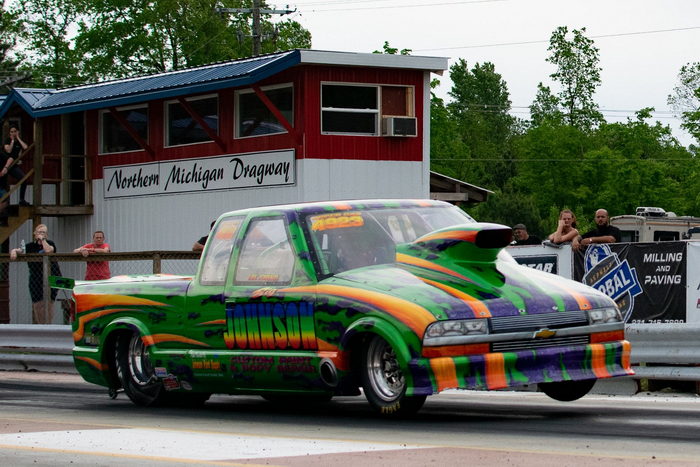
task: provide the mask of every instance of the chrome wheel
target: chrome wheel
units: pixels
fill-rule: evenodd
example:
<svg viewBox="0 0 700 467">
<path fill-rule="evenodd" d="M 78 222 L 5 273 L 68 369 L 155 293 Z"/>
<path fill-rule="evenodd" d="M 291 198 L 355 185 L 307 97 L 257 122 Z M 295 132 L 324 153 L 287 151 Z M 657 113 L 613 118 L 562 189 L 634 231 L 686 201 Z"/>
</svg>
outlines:
<svg viewBox="0 0 700 467">
<path fill-rule="evenodd" d="M 375 338 L 370 342 L 367 352 L 367 364 L 368 378 L 372 388 L 378 397 L 387 402 L 392 402 L 399 398 L 404 392 L 406 383 L 394 350 L 387 342 L 380 338 Z"/>
<path fill-rule="evenodd" d="M 132 334 L 120 336 L 116 343 L 116 358 L 117 375 L 126 394 L 135 404 L 145 406 L 157 405 L 161 402 L 163 395 L 163 385 L 155 376 L 154 370 L 151 364 L 148 350 L 142 340 L 141 336 L 137 331 Z"/>
<path fill-rule="evenodd" d="M 421 408 L 426 399 L 426 395 L 408 396 L 406 394 L 410 380 L 407 382 L 403 369 L 391 344 L 379 336 L 373 336 L 367 341 L 360 370 L 360 376 L 365 396 L 372 407 L 385 416 L 400 416 L 414 413 Z"/>
<path fill-rule="evenodd" d="M 149 356 L 142 339 L 139 334 L 134 334 L 131 339 L 128 352 L 130 375 L 133 382 L 141 386 L 144 386 L 153 383 L 154 377 L 154 371 Z"/>
</svg>

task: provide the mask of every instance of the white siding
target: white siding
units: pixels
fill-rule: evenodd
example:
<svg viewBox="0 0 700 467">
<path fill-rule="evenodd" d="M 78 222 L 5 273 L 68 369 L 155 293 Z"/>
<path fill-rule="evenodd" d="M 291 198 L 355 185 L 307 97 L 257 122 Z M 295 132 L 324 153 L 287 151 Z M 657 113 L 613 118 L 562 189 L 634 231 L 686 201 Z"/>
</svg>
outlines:
<svg viewBox="0 0 700 467">
<path fill-rule="evenodd" d="M 180 250 L 189 251 L 193 243 L 208 232 L 210 223 L 222 213 L 242 208 L 298 202 L 366 198 L 425 198 L 429 196 L 429 181 L 422 162 L 406 162 L 304 159 L 297 161 L 297 182 L 295 186 L 242 189 L 212 192 L 137 197 L 105 200 L 103 196 L 103 180 L 96 180 L 93 185 L 94 215 L 43 219 L 49 230 L 49 236 L 56 244 L 59 252 L 68 252 L 90 241 L 94 230 L 103 230 L 113 251 Z M 12 264 L 10 272 L 11 323 L 31 323 L 31 305 L 27 289 L 27 264 Z M 27 242 L 32 241 L 32 225 L 28 222 L 10 238 L 10 248 L 18 247 L 22 238 Z M 83 279 L 84 267 L 83 263 L 62 263 L 61 267 L 63 276 Z M 113 263 L 113 275 L 130 271 L 119 271 L 119 266 Z M 55 323 L 60 323 L 61 313 L 57 306 Z"/>
</svg>

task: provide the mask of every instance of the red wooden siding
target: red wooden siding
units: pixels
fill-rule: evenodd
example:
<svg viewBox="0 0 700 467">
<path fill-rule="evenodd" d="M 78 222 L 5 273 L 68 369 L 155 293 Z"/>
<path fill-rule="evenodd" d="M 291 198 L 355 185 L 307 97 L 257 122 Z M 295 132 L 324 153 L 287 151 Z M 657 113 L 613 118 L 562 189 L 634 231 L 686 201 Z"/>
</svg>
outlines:
<svg viewBox="0 0 700 467">
<path fill-rule="evenodd" d="M 259 83 L 260 87 L 291 82 L 294 87 L 294 127 L 297 135 L 283 134 L 240 139 L 234 139 L 235 118 L 234 107 L 234 88 L 218 91 L 219 105 L 219 135 L 226 148 L 222 148 L 213 142 L 166 148 L 165 143 L 164 100 L 148 102 L 149 122 L 149 145 L 154 151 L 154 157 L 144 150 L 117 154 L 99 155 L 99 110 L 88 111 L 86 117 L 86 151 L 93 160 L 93 179 L 102 178 L 103 167 L 151 162 L 159 160 L 171 160 L 294 148 L 298 158 L 410 161 L 421 161 L 423 142 L 422 122 L 423 116 L 423 71 L 320 66 L 299 66 L 286 71 Z M 418 121 L 418 137 L 351 136 L 347 135 L 320 135 L 320 91 L 322 82 L 357 83 L 409 86 L 413 88 L 415 115 Z M 390 115 L 401 114 L 403 102 L 398 103 L 388 94 L 381 103 L 389 108 L 382 113 Z"/>
<path fill-rule="evenodd" d="M 306 126 L 305 158 L 372 160 L 413 161 L 423 160 L 422 148 L 423 134 L 422 130 L 423 112 L 423 72 L 410 70 L 335 68 L 324 66 L 307 67 L 305 71 L 305 93 L 304 107 Z M 399 137 L 332 135 L 321 135 L 320 96 L 322 82 L 341 82 L 413 86 L 415 111 L 418 123 L 418 137 Z"/>
</svg>

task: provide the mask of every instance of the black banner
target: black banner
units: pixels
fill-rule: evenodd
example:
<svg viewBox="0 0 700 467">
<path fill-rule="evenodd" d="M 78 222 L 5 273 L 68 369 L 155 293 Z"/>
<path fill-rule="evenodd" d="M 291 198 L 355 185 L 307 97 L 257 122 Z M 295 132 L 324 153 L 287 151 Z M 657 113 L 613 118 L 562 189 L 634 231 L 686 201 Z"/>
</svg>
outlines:
<svg viewBox="0 0 700 467">
<path fill-rule="evenodd" d="M 574 279 L 587 284 L 610 296 L 616 301 L 628 323 L 686 323 L 686 262 L 687 244 L 683 242 L 661 242 L 659 243 L 630 243 L 593 245 L 574 253 Z"/>
</svg>

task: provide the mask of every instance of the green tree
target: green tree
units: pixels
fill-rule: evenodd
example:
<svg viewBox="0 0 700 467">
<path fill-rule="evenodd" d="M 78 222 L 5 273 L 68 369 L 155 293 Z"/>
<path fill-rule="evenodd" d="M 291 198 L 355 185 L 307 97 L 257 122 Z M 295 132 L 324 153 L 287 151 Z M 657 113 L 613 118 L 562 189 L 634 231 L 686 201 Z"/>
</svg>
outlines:
<svg viewBox="0 0 700 467">
<path fill-rule="evenodd" d="M 26 24 L 28 42 L 26 48 L 26 57 L 21 68 L 31 74 L 31 80 L 34 86 L 51 87 L 61 87 L 81 82 L 80 73 L 80 54 L 76 49 L 70 33 L 80 22 L 83 16 L 81 6 L 72 0 L 28 0 L 23 3 L 22 10 L 22 16 L 18 19 Z"/>
<path fill-rule="evenodd" d="M 396 55 L 394 54 L 406 55 L 410 55 L 412 51 L 411 49 L 403 49 L 399 50 L 398 48 L 394 48 L 390 46 L 388 41 L 385 41 L 383 45 L 382 51 L 376 50 L 372 52 L 378 54 L 389 54 Z"/>
<path fill-rule="evenodd" d="M 555 230 L 558 214 L 561 209 L 568 208 L 579 214 L 585 201 L 594 197 L 596 182 L 592 180 L 585 180 L 580 176 L 582 167 L 581 162 L 584 156 L 591 148 L 591 142 L 587 133 L 575 127 L 561 123 L 546 121 L 539 126 L 530 128 L 522 137 L 517 138 L 514 145 L 514 151 L 517 162 L 517 175 L 510 181 L 514 195 L 531 198 L 539 213 L 538 223 L 527 226 L 532 230 L 546 235 Z"/>
<path fill-rule="evenodd" d="M 481 222 L 489 222 L 496 223 L 508 226 L 512 226 L 518 223 L 522 223 L 526 225 L 530 234 L 543 238 L 550 233 L 548 224 L 542 222 L 542 218 L 537 205 L 533 197 L 527 194 L 513 190 L 510 186 L 505 189 L 500 190 L 489 196 L 486 202 L 482 203 L 471 209 L 468 212 Z"/>
<path fill-rule="evenodd" d="M 247 13 L 236 14 L 218 13 L 216 9 L 220 7 L 240 8 L 246 7 L 241 0 L 158 0 L 154 1 L 134 0 L 26 0 L 23 18 L 31 27 L 32 40 L 28 47 L 33 51 L 31 63 L 55 81 L 54 85 L 67 84 L 68 80 L 91 81 L 160 72 L 250 56 L 252 49 L 251 15 Z M 298 23 L 288 19 L 272 24 L 270 15 L 262 14 L 261 18 L 262 52 L 267 53 L 294 48 L 307 48 L 311 46 L 311 34 Z"/>
<path fill-rule="evenodd" d="M 564 122 L 564 117 L 559 107 L 559 99 L 554 95 L 549 87 L 539 83 L 537 93 L 535 99 L 530 107 L 531 125 L 536 126 L 541 126 L 545 121 L 556 124 Z"/>
<path fill-rule="evenodd" d="M 599 61 L 599 51 L 594 45 L 594 41 L 585 37 L 585 27 L 579 30 L 573 29 L 570 34 L 567 26 L 560 26 L 552 34 L 548 50 L 551 54 L 546 60 L 554 65 L 556 69 L 554 73 L 550 74 L 550 78 L 559 84 L 560 88 L 556 103 L 562 107 L 565 120 L 569 125 L 586 130 L 600 123 L 603 119 L 593 98 L 596 89 L 601 83 Z M 544 96 L 548 98 L 540 104 L 546 108 L 554 102 L 550 96 Z"/>
<path fill-rule="evenodd" d="M 536 231 L 553 231 L 559 210 L 569 207 L 576 213 L 580 230 L 586 231 L 593 226 L 592 215 L 597 208 L 605 208 L 613 215 L 633 213 L 637 206 L 647 205 L 658 206 L 682 214 L 698 213 L 698 160 L 673 137 L 670 128 L 659 123 L 648 124 L 652 109 L 641 109 L 635 118 L 623 123 L 603 123 L 594 130 L 584 131 L 569 125 L 546 122 L 539 126 L 530 128 L 514 145 L 516 159 L 518 163 L 518 174 L 511 180 L 513 196 L 532 198 L 540 217 L 539 230 L 536 223 L 527 226 Z"/>
<path fill-rule="evenodd" d="M 674 89 L 672 94 L 668 96 L 668 103 L 675 111 L 680 112 L 683 121 L 682 126 L 688 132 L 700 143 L 700 62 L 695 62 L 684 65 L 681 69 L 678 76 L 679 83 Z"/>
<path fill-rule="evenodd" d="M 16 54 L 16 48 L 18 41 L 23 33 L 22 25 L 18 20 L 19 15 L 16 9 L 8 5 L 6 1 L 3 1 L 2 9 L 0 11 L 0 93 L 8 92 L 5 84 L 11 84 L 18 76 L 16 71 L 19 64 L 19 59 Z"/>
<path fill-rule="evenodd" d="M 593 136 L 593 145 L 597 148 L 598 154 L 586 154 L 594 160 L 596 169 L 588 167 L 589 172 L 587 176 L 607 179 L 601 186 L 597 196 L 600 204 L 619 214 L 633 213 L 637 206 L 660 206 L 667 210 L 683 214 L 695 212 L 695 194 L 698 186 L 693 187 L 692 174 L 698 171 L 697 161 L 673 136 L 670 128 L 658 122 L 651 124 L 647 122 L 653 109 L 647 108 L 638 111 L 636 119 L 630 119 L 625 123 L 604 123 Z"/>
<path fill-rule="evenodd" d="M 438 172 L 460 180 L 465 180 L 470 173 L 468 160 L 466 159 L 469 149 L 462 140 L 457 122 L 446 108 L 444 101 L 433 94 L 431 98 L 431 112 L 430 141 L 431 169 Z"/>
<path fill-rule="evenodd" d="M 462 169 L 457 177 L 491 189 L 502 189 L 513 174 L 514 169 L 511 162 L 510 139 L 516 124 L 515 120 L 509 113 L 511 106 L 507 85 L 492 63 L 475 64 L 470 70 L 466 61 L 461 59 L 450 67 L 450 75 L 453 85 L 449 94 L 453 100 L 446 106 L 451 118 L 455 123 L 459 139 L 466 151 L 446 156 L 453 159 L 460 159 Z"/>
</svg>

